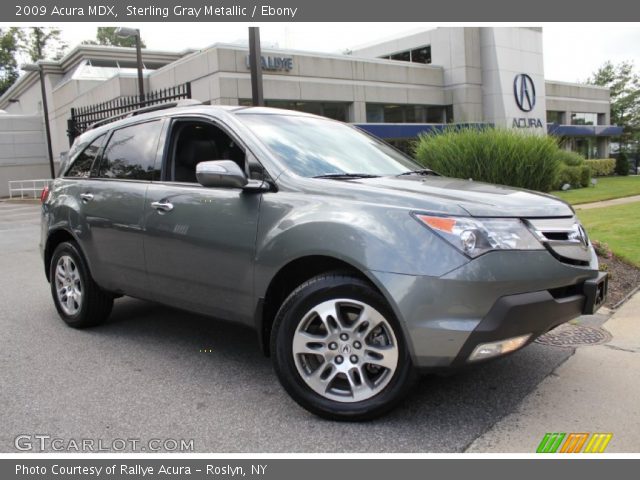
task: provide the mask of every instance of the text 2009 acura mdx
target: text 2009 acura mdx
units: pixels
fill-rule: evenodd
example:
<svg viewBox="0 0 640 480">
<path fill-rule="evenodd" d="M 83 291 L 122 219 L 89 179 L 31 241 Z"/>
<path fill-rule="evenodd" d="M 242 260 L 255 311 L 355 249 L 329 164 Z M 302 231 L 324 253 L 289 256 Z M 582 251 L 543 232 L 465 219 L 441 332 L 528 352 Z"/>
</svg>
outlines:
<svg viewBox="0 0 640 480">
<path fill-rule="evenodd" d="M 303 407 L 326 418 L 367 419 L 389 410 L 406 392 L 413 367 L 442 370 L 467 365 L 517 350 L 548 330 L 579 315 L 595 311 L 606 297 L 606 275 L 598 272 L 597 256 L 571 208 L 560 200 L 537 193 L 439 176 L 421 167 L 391 147 L 348 125 L 307 114 L 266 108 L 179 106 L 132 114 L 124 119 L 95 126 L 76 140 L 69 154 L 70 161 L 43 196 L 42 254 L 55 305 L 62 319 L 74 328 L 95 325 L 110 315 L 114 297 L 125 294 L 256 327 L 263 349 L 272 356 L 277 375 L 286 390 Z"/>
</svg>

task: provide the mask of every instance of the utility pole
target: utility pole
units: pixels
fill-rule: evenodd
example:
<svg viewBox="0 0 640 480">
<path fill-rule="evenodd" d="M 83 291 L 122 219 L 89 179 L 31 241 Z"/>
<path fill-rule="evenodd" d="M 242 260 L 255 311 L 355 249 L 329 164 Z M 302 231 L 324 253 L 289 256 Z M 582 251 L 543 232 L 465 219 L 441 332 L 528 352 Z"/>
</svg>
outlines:
<svg viewBox="0 0 640 480">
<path fill-rule="evenodd" d="M 251 76 L 252 98 L 252 102 L 253 106 L 264 106 L 263 83 L 262 74 L 260 36 L 259 27 L 249 27 L 249 59 Z"/>
</svg>

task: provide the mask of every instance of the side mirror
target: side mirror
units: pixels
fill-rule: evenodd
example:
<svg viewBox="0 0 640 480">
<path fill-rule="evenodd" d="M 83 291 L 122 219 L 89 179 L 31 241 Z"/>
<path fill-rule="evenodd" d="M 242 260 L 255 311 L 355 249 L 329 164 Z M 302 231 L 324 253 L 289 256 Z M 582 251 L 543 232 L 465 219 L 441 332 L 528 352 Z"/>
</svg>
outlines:
<svg viewBox="0 0 640 480">
<path fill-rule="evenodd" d="M 196 177 L 198 182 L 205 187 L 232 188 L 242 188 L 246 186 L 248 182 L 246 175 L 237 163 L 231 160 L 219 160 L 215 161 L 207 161 L 201 162 L 196 165 Z"/>
</svg>

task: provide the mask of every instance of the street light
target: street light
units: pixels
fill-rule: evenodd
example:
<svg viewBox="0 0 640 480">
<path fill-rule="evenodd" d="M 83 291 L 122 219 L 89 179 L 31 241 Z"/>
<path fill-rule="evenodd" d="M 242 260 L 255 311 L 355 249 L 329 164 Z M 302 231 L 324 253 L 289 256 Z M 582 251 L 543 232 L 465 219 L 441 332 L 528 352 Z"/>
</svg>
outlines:
<svg viewBox="0 0 640 480">
<path fill-rule="evenodd" d="M 21 67 L 22 70 L 26 72 L 38 72 L 41 86 L 41 91 L 43 111 L 44 115 L 45 129 L 47 144 L 51 178 L 55 178 L 55 171 L 53 159 L 51 136 L 49 121 L 48 107 L 45 84 L 42 64 L 38 63 L 39 64 L 26 64 Z"/>
<path fill-rule="evenodd" d="M 141 48 L 141 43 L 140 30 L 126 27 L 118 27 L 115 31 L 116 35 L 121 38 L 126 38 L 135 37 L 136 46 L 137 68 L 139 94 L 141 106 L 145 106 L 145 96 L 143 80 L 143 66 Z"/>
</svg>

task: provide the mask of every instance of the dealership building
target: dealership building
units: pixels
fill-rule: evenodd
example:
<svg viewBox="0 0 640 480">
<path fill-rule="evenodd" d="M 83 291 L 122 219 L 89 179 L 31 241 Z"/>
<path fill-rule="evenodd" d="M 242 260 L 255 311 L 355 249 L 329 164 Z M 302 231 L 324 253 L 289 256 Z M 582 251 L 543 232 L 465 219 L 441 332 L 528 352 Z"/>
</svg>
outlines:
<svg viewBox="0 0 640 480">
<path fill-rule="evenodd" d="M 265 103 L 269 106 L 305 111 L 356 124 L 401 146 L 421 132 L 438 130 L 449 124 L 492 125 L 560 136 L 563 145 L 590 158 L 609 157 L 609 138 L 620 134 L 622 128 L 610 125 L 610 95 L 607 88 L 547 80 L 544 73 L 542 28 L 528 27 L 445 27 L 415 33 L 351 50 L 343 54 L 312 53 L 292 50 L 262 49 L 262 63 Z M 69 141 L 77 132 L 72 131 L 72 113 L 103 104 L 110 107 L 138 93 L 135 49 L 80 45 L 60 60 L 40 62 L 48 104 L 54 161 L 58 161 L 69 148 Z M 175 88 L 208 105 L 250 105 L 251 93 L 247 46 L 216 44 L 203 50 L 176 52 L 143 50 L 145 92 L 158 96 Z M 18 125 L 27 118 L 33 127 L 43 115 L 40 76 L 38 72 L 26 72 L 0 99 L 0 142 L 13 145 L 0 154 L 0 167 L 20 164 L 27 178 L 45 177 L 48 171 L 45 143 L 40 140 L 34 148 L 34 131 L 22 135 Z M 27 155 L 19 156 L 24 144 L 29 146 Z M 5 184 L 6 174 L 0 174 L 0 188 Z M 572 46 L 566 46 L 568 56 Z"/>
</svg>

